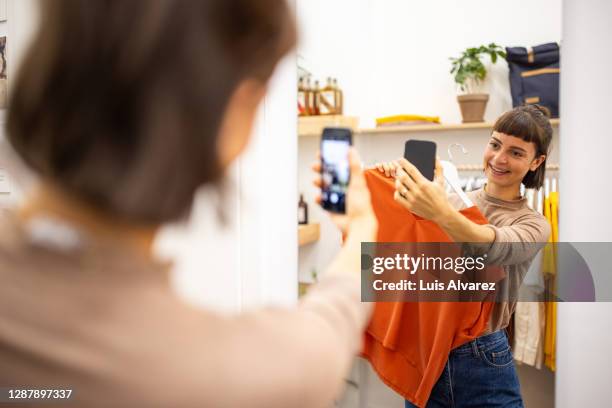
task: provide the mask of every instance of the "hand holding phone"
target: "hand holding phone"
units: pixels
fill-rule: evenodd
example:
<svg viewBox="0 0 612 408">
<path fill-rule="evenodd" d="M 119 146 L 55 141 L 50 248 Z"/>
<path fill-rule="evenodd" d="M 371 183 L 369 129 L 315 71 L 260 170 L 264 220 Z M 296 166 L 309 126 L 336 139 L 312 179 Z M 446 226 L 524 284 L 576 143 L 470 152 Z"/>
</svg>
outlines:
<svg viewBox="0 0 612 408">
<path fill-rule="evenodd" d="M 425 178 L 431 181 L 434 180 L 436 157 L 436 144 L 430 141 L 412 140 L 408 140 L 405 145 L 404 158 L 413 164 Z"/>
<path fill-rule="evenodd" d="M 448 200 L 440 177 L 435 183 L 436 164 L 435 143 L 426 141 L 409 140 L 405 147 L 405 158 L 398 161 L 401 168 L 396 175 L 395 194 L 395 201 L 411 212 L 425 219 L 436 221 L 440 217 L 455 210 Z M 441 172 L 441 166 L 437 169 Z"/>
<path fill-rule="evenodd" d="M 321 201 L 323 208 L 331 212 L 343 214 L 346 212 L 346 194 L 350 181 L 349 149 L 352 144 L 352 130 L 345 128 L 325 128 L 322 135 L 320 151 L 321 151 Z"/>
<path fill-rule="evenodd" d="M 335 162 L 341 166 L 346 166 L 341 160 L 346 160 L 349 182 L 343 192 L 344 212 L 330 211 L 332 220 L 343 233 L 347 234 L 349 230 L 362 231 L 357 235 L 363 235 L 360 239 L 364 241 L 374 241 L 376 234 L 377 222 L 372 208 L 370 192 L 366 182 L 358 152 L 348 142 L 348 146 L 337 146 L 337 148 L 342 147 L 342 151 L 346 147 L 346 155 L 341 156 L 339 161 L 333 159 L 334 154 L 325 154 L 327 163 L 324 158 L 324 140 L 348 140 L 345 131 L 344 136 L 337 138 L 338 134 L 328 131 L 322 139 L 320 153 L 317 162 L 313 164 L 313 170 L 317 172 L 317 177 L 313 183 L 321 189 L 321 193 L 316 199 L 325 209 L 324 191 L 330 192 L 331 190 L 324 180 L 324 161 L 328 164 Z M 335 203 L 331 202 L 327 205 L 333 207 Z M 334 144 L 325 146 L 333 148 Z M 328 202 L 331 197 L 327 194 Z M 328 182 L 331 177 L 328 175 Z"/>
</svg>

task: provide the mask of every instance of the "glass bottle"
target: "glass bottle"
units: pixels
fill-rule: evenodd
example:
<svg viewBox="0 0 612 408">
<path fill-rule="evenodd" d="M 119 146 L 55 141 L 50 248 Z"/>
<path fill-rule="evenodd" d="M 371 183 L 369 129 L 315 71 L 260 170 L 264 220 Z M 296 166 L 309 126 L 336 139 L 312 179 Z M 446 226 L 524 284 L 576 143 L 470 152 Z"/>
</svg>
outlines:
<svg viewBox="0 0 612 408">
<path fill-rule="evenodd" d="M 318 80 L 314 81 L 314 86 L 311 91 L 313 95 L 312 97 L 313 103 L 311 112 L 315 112 L 311 114 L 318 115 L 320 115 L 320 85 Z"/>
<path fill-rule="evenodd" d="M 328 76 L 326 86 L 320 91 L 319 102 L 319 110 L 321 115 L 332 115 L 336 114 L 336 106 L 335 102 L 336 98 L 336 93 L 333 86 L 331 77 Z"/>
<path fill-rule="evenodd" d="M 343 114 L 343 92 L 338 85 L 338 81 L 334 77 L 332 86 L 333 86 L 335 94 L 335 98 L 336 114 L 341 115 Z"/>
<path fill-rule="evenodd" d="M 300 199 L 298 205 L 298 224 L 302 225 L 307 224 L 308 224 L 308 205 L 305 201 L 303 197 L 303 194 L 300 194 Z"/>
</svg>

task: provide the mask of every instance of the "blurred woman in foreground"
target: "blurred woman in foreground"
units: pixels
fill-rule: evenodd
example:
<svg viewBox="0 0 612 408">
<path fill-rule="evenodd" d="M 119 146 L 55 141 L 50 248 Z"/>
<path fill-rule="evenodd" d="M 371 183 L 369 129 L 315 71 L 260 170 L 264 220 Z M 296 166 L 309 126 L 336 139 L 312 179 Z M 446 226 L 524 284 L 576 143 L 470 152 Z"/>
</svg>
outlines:
<svg viewBox="0 0 612 408">
<path fill-rule="evenodd" d="M 84 406 L 330 407 L 359 347 L 360 334 L 367 322 L 370 308 L 360 302 L 360 242 L 374 240 L 377 226 L 357 156 L 351 152 L 352 183 L 348 191 L 347 241 L 322 280 L 294 309 L 261 310 L 230 318 L 196 310 L 178 300 L 169 287 L 167 270 L 153 259 L 151 245 L 159 226 L 187 215 L 197 188 L 208 183 L 220 184 L 227 167 L 242 153 L 248 141 L 256 111 L 277 62 L 295 45 L 295 27 L 284 0 L 178 0 L 82 1 L 57 0 L 43 4 L 42 24 L 19 74 L 10 103 L 7 129 L 12 147 L 41 178 L 41 186 L 21 209 L 0 222 L 0 387 L 73 388 L 72 400 L 59 405 Z M 214 255 L 215 247 L 204 248 Z"/>
</svg>

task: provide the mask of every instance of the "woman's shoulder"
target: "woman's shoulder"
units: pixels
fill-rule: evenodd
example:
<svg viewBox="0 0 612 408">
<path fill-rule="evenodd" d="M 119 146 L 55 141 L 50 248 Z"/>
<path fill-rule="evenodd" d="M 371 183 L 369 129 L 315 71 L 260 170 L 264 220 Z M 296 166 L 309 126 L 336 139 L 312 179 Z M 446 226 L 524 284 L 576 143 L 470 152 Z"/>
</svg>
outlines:
<svg viewBox="0 0 612 408">
<path fill-rule="evenodd" d="M 527 205 L 505 215 L 504 219 L 498 220 L 501 223 L 500 227 L 506 226 L 515 230 L 519 234 L 523 236 L 526 241 L 542 243 L 547 242 L 552 232 L 552 228 L 547 218 L 534 209 Z"/>
<path fill-rule="evenodd" d="M 526 205 L 520 212 L 516 218 L 515 224 L 529 223 L 534 225 L 540 228 L 544 232 L 549 236 L 551 229 L 550 223 L 545 216 L 540 213 L 534 209 Z"/>
</svg>

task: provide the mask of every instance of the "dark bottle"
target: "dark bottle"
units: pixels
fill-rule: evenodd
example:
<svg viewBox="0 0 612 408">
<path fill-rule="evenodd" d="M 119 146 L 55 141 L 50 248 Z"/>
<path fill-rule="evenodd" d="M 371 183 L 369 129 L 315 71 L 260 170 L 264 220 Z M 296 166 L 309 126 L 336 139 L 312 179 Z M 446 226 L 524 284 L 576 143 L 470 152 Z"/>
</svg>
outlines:
<svg viewBox="0 0 612 408">
<path fill-rule="evenodd" d="M 300 194 L 300 199 L 298 205 L 298 224 L 308 224 L 308 206 L 306 202 L 304 201 L 303 194 Z"/>
<path fill-rule="evenodd" d="M 311 90 L 313 104 L 311 107 L 311 115 L 320 115 L 320 96 L 321 91 L 318 79 L 314 82 L 314 86 Z"/>
<path fill-rule="evenodd" d="M 304 86 L 305 100 L 306 100 L 305 105 L 305 116 L 311 116 L 316 114 L 315 109 L 315 93 L 311 81 L 310 77 L 306 77 L 306 81 Z"/>
</svg>

